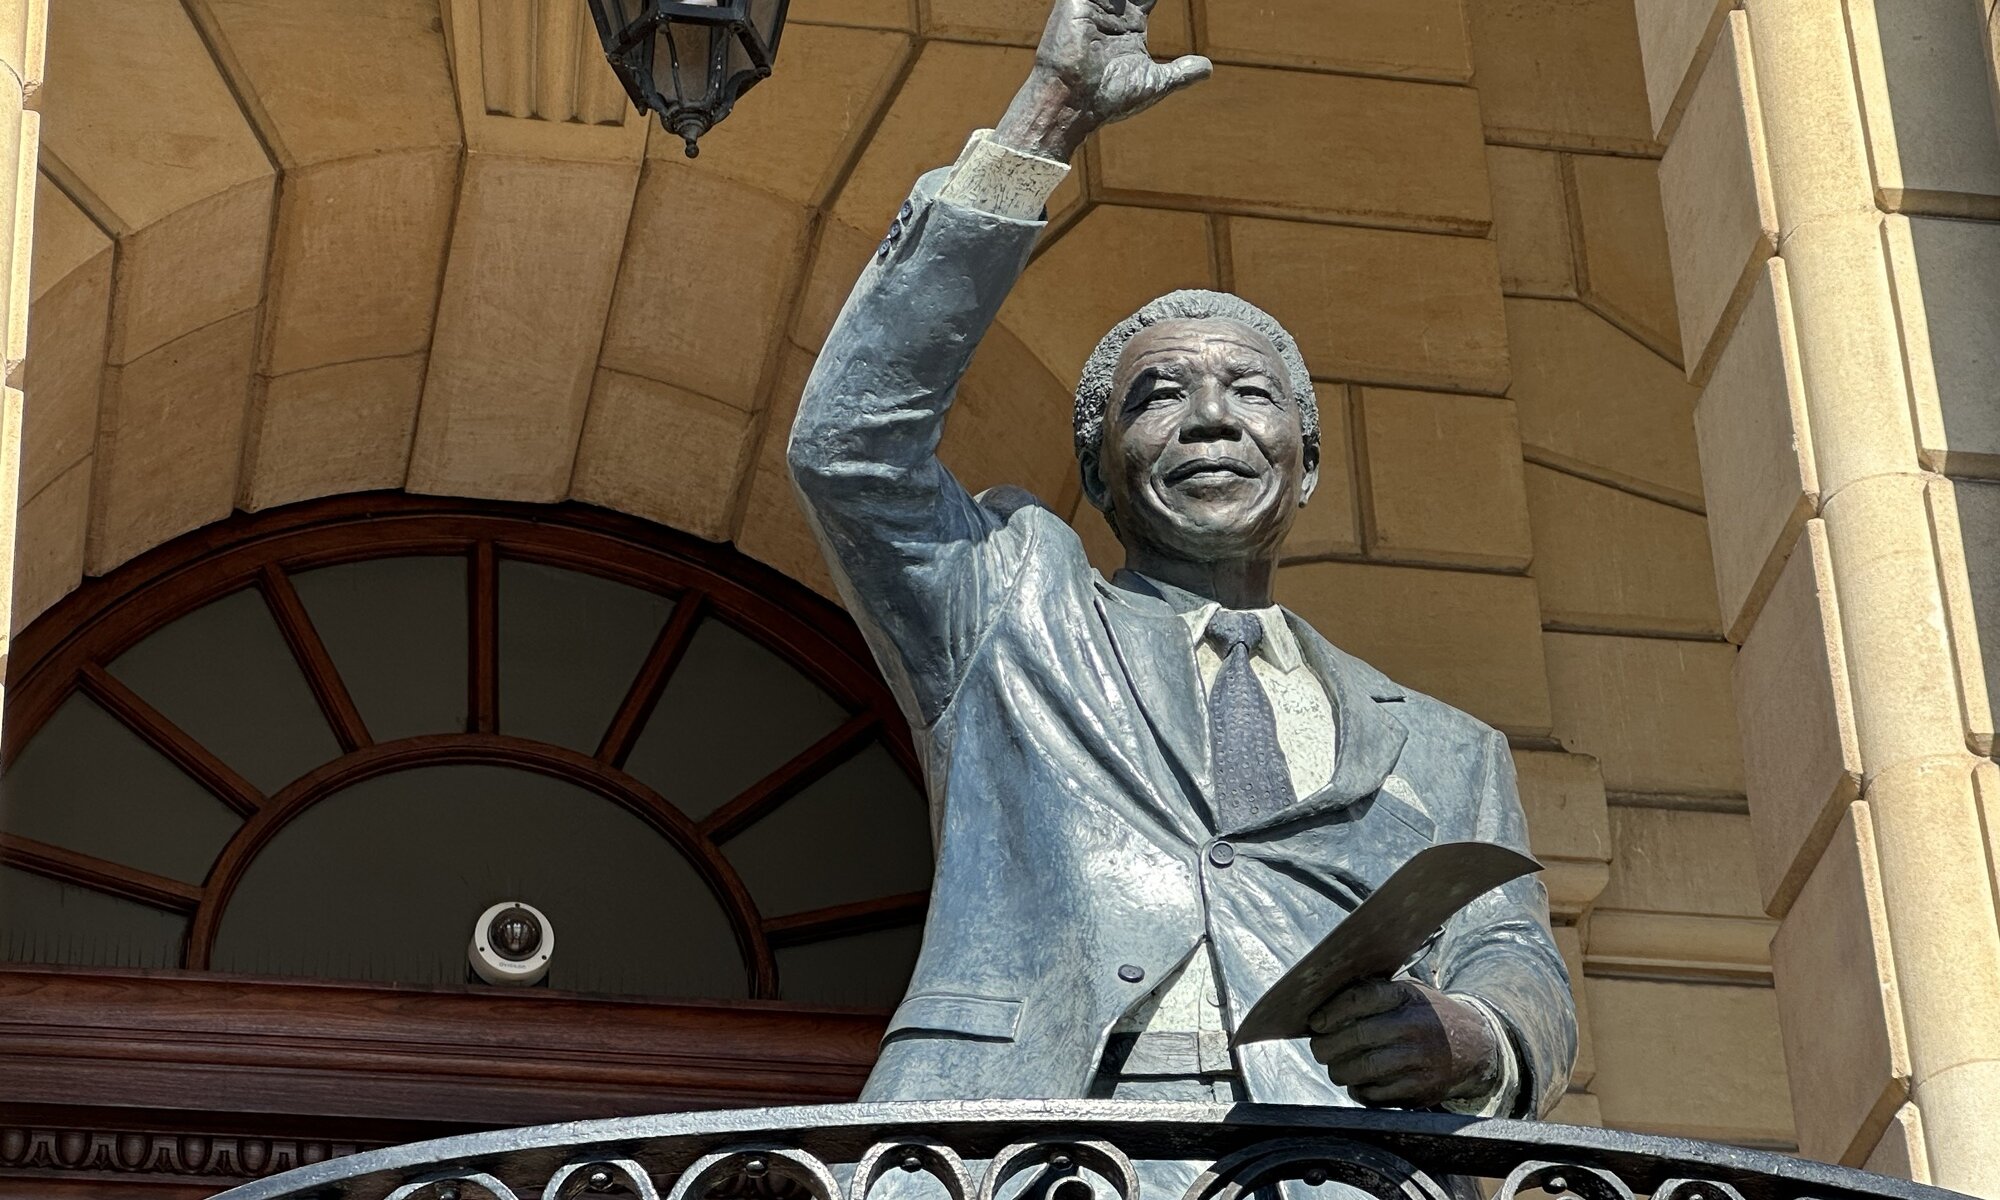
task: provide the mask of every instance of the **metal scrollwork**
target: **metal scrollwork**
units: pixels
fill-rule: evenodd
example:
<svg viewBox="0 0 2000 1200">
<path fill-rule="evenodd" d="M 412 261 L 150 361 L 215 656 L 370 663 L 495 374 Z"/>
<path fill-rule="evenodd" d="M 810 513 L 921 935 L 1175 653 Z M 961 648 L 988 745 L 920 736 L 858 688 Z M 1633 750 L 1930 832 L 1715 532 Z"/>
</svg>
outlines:
<svg viewBox="0 0 2000 1200">
<path fill-rule="evenodd" d="M 565 1166 L 553 1175 L 543 1191 L 543 1200 L 577 1200 L 581 1197 L 623 1193 L 638 1200 L 660 1200 L 658 1192 L 649 1174 L 634 1160 L 620 1158 L 582 1161 Z"/>
<path fill-rule="evenodd" d="M 1727 1183 L 1716 1181 L 1683 1178 L 1667 1181 L 1654 1190 L 1652 1200 L 1746 1200 L 1742 1192 Z"/>
<path fill-rule="evenodd" d="M 1429 1175 L 1402 1158 L 1387 1151 L 1335 1138 L 1298 1138 L 1262 1143 L 1221 1159 L 1191 1184 L 1182 1200 L 1237 1200 L 1275 1183 L 1298 1180 L 1314 1187 L 1331 1181 L 1346 1184 L 1381 1200 L 1450 1200 L 1450 1193 Z"/>
<path fill-rule="evenodd" d="M 384 1200 L 477 1200 L 474 1196 L 468 1195 L 465 1186 L 469 1184 L 487 1193 L 491 1200 L 518 1200 L 518 1196 L 504 1183 L 489 1173 L 468 1171 L 432 1174 L 406 1183 L 390 1192 Z"/>
<path fill-rule="evenodd" d="M 1573 1194 L 1584 1200 L 1633 1200 L 1633 1192 L 1616 1176 L 1601 1169 L 1543 1161 L 1531 1161 L 1520 1165 L 1508 1176 L 1495 1196 L 1495 1200 L 1513 1200 L 1520 1191 L 1541 1190 L 1552 1195 Z M 1681 1200 L 1697 1200 L 1694 1196 Z"/>
<path fill-rule="evenodd" d="M 962 1158 L 946 1144 L 929 1138 L 913 1138 L 896 1142 L 879 1144 L 869 1150 L 857 1164 L 850 1190 L 850 1200 L 866 1200 L 874 1186 L 884 1175 L 897 1170 L 910 1173 L 927 1172 L 942 1184 L 950 1200 L 972 1200 L 972 1186 Z"/>
<path fill-rule="evenodd" d="M 1023 1142 L 1008 1146 L 993 1158 L 982 1182 L 978 1200 L 995 1200 L 1004 1186 L 1014 1177 L 1039 1166 L 1051 1173 L 1046 1190 L 1047 1200 L 1089 1200 L 1092 1191 L 1077 1173 L 1079 1167 L 1088 1167 L 1100 1174 L 1117 1192 L 1121 1200 L 1139 1200 L 1140 1192 L 1137 1171 L 1129 1157 L 1107 1141 L 1082 1140 L 1061 1142 Z"/>
<path fill-rule="evenodd" d="M 774 1146 L 751 1146 L 709 1154 L 690 1167 L 673 1190 L 667 1200 L 790 1200 L 794 1196 L 814 1200 L 840 1200 L 840 1189 L 831 1172 L 819 1159 L 800 1151 Z"/>
<path fill-rule="evenodd" d="M 1426 1113 L 1242 1104 L 1231 1106 L 1134 1101 L 1006 1100 L 856 1105 L 636 1117 L 469 1135 L 333 1158 L 242 1185 L 216 1200 L 518 1200 L 502 1180 L 536 1183 L 530 1200 L 914 1200 L 1146 1200 L 1265 1200 L 1270 1192 L 1337 1184 L 1367 1200 L 1472 1200 L 1477 1188 L 1498 1183 L 1491 1200 L 1636 1200 L 1967 1200 L 1943 1189 L 1779 1154 L 1617 1131 Z M 100 1142 L 70 1131 L 31 1138 L 0 1131 L 0 1160 L 40 1171 L 102 1169 Z M 149 1146 L 134 1137 L 121 1161 L 139 1162 Z"/>
</svg>

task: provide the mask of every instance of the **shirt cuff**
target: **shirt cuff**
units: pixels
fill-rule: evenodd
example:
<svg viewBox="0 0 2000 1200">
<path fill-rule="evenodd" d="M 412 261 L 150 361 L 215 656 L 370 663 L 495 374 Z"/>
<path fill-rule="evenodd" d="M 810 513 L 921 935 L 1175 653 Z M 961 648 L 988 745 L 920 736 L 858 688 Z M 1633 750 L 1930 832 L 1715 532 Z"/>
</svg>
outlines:
<svg viewBox="0 0 2000 1200">
<path fill-rule="evenodd" d="M 973 134 L 939 192 L 938 199 L 971 210 L 1022 221 L 1039 221 L 1051 196 L 1069 174 L 1070 167 L 1065 163 L 1016 150 L 995 140 L 992 130 L 982 129 Z"/>
<path fill-rule="evenodd" d="M 1477 996 L 1460 993 L 1449 993 L 1454 998 L 1467 1003 L 1477 1009 L 1488 1022 L 1500 1051 L 1501 1066 L 1499 1082 L 1486 1096 L 1444 1101 L 1443 1108 L 1452 1113 L 1476 1117 L 1502 1117 L 1514 1115 L 1518 1103 L 1522 1077 L 1518 1052 L 1505 1024 L 1491 1006 Z"/>
</svg>

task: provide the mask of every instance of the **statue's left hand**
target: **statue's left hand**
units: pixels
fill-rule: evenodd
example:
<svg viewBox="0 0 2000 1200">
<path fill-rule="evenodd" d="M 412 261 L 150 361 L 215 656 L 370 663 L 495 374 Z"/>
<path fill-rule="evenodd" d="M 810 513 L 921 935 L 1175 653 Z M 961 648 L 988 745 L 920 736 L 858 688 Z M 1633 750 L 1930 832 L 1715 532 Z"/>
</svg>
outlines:
<svg viewBox="0 0 2000 1200">
<path fill-rule="evenodd" d="M 1471 1004 L 1413 980 L 1364 980 L 1345 988 L 1310 1018 L 1312 1055 L 1327 1068 L 1329 1077 L 1362 1103 L 1372 1106 L 1429 1107 L 1448 1101 L 1489 1096 L 1501 1081 L 1501 1047 L 1486 1016 Z"/>
</svg>

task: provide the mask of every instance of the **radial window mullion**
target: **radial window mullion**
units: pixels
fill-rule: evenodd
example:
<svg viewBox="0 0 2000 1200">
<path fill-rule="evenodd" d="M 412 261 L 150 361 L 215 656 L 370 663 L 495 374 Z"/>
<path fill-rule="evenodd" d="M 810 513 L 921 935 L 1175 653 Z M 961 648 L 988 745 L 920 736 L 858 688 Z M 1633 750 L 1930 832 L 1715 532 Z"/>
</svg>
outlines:
<svg viewBox="0 0 2000 1200">
<path fill-rule="evenodd" d="M 11 834 L 0 834 L 0 862 L 36 875 L 184 915 L 194 912 L 204 893 L 200 887 L 71 850 Z"/>
<path fill-rule="evenodd" d="M 864 901 L 839 905 L 763 920 L 762 927 L 773 948 L 778 949 L 912 924 L 925 913 L 930 899 L 928 891 L 911 891 Z"/>
<path fill-rule="evenodd" d="M 607 730 L 596 754 L 599 761 L 622 768 L 640 732 L 649 718 L 691 643 L 695 630 L 707 607 L 705 594 L 690 592 L 681 596 L 671 617 L 660 633 Z"/>
<path fill-rule="evenodd" d="M 287 575 L 375 742 L 388 742 L 419 736 L 467 732 L 470 709 L 470 607 L 468 598 L 469 558 L 462 548 L 453 553 L 394 555 L 297 571 Z"/>
<path fill-rule="evenodd" d="M 492 541 L 480 541 L 473 547 L 468 582 L 469 678 L 468 731 L 489 734 L 497 731 L 499 716 L 499 641 L 498 554 Z"/>
<path fill-rule="evenodd" d="M 281 567 L 267 562 L 260 573 L 260 589 L 286 643 L 344 751 L 350 752 L 373 744 L 365 722 L 291 580 Z"/>
<path fill-rule="evenodd" d="M 731 838 L 853 757 L 876 731 L 879 722 L 875 714 L 866 712 L 856 715 L 701 821 L 701 830 L 718 843 Z"/>
<path fill-rule="evenodd" d="M 131 731 L 176 765 L 239 815 L 250 816 L 263 806 L 266 797 L 256 787 L 205 746 L 137 694 L 122 681 L 94 664 L 85 666 L 78 676 L 79 689 Z"/>
</svg>

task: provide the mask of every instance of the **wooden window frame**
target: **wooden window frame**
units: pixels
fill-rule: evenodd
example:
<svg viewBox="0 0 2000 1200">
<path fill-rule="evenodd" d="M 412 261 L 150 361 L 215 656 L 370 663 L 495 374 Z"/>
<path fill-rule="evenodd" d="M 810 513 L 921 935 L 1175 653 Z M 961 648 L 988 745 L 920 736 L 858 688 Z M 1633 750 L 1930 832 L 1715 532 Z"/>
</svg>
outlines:
<svg viewBox="0 0 2000 1200">
<path fill-rule="evenodd" d="M 851 620 L 819 595 L 733 551 L 601 509 L 374 494 L 327 499 L 224 520 L 158 548 L 74 592 L 19 635 L 9 668 L 4 755 L 8 764 L 71 694 L 82 691 L 246 819 L 199 887 L 18 837 L 0 837 L 0 861 L 190 916 L 184 969 L 146 971 L 0 965 L 0 1132 L 91 1114 L 146 1111 L 146 1129 L 259 1126 L 277 1118 L 299 1136 L 362 1144 L 436 1132 L 646 1111 L 852 1099 L 872 1062 L 885 1014 L 777 1002 L 774 948 L 913 922 L 928 901 L 922 892 L 766 919 L 716 846 L 878 739 L 912 779 L 920 779 L 912 738 Z M 729 913 L 748 968 L 751 1000 L 685 1004 L 461 987 L 396 987 L 222 975 L 205 971 L 223 907 L 259 847 L 317 800 L 370 777 L 422 764 L 498 763 L 570 781 L 633 811 L 683 851 Z M 268 797 L 104 669 L 153 630 L 248 585 L 262 593 L 343 754 Z M 775 651 L 850 709 L 849 720 L 702 820 L 690 820 L 621 767 L 703 616 L 718 618 Z M 296 571 L 389 556 L 461 554 L 468 559 L 468 722 L 464 732 L 375 743 L 289 578 Z M 497 577 L 503 557 L 581 571 L 676 598 L 676 604 L 593 755 L 499 733 Z"/>
</svg>

